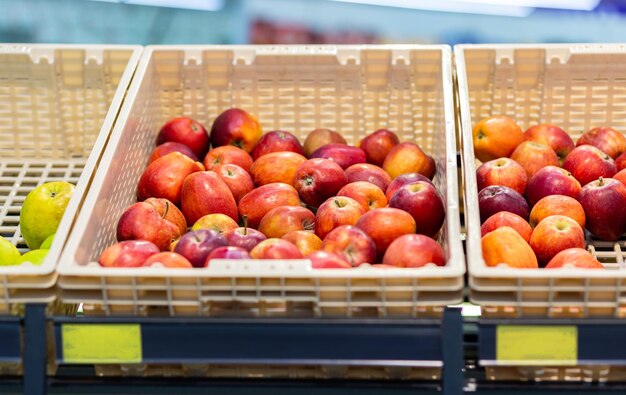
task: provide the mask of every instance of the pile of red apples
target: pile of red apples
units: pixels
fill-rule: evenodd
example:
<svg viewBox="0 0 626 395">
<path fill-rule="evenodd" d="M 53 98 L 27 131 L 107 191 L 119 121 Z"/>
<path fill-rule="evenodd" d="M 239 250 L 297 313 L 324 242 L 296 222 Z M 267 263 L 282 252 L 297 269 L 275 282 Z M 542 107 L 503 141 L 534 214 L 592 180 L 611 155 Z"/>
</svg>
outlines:
<svg viewBox="0 0 626 395">
<path fill-rule="evenodd" d="M 444 203 L 432 180 L 436 173 L 435 161 L 414 142 L 401 142 L 396 134 L 386 129 L 377 130 L 363 138 L 357 146 L 350 146 L 340 133 L 326 129 L 317 129 L 309 133 L 303 145 L 293 133 L 276 130 L 264 134 L 258 120 L 244 110 L 233 108 L 222 112 L 214 121 L 209 133 L 202 124 L 185 117 L 171 119 L 158 131 L 157 144 L 138 183 L 137 201 L 124 211 L 117 224 L 117 242 L 102 253 L 98 262 L 105 267 L 134 267 L 159 266 L 171 268 L 209 268 L 213 259 L 309 259 L 314 269 L 347 269 L 366 265 L 372 268 L 442 266 L 446 263 L 444 251 L 435 239 L 445 219 Z"/>
</svg>

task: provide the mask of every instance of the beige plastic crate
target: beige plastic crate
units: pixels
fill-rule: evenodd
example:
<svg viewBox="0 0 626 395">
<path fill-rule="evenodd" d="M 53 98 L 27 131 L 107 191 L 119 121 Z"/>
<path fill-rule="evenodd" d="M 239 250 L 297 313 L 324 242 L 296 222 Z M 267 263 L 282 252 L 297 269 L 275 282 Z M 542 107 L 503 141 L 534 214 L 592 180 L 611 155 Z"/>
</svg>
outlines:
<svg viewBox="0 0 626 395">
<path fill-rule="evenodd" d="M 48 256 L 41 266 L 26 263 L 19 266 L 0 266 L 0 314 L 11 312 L 23 303 L 32 302 L 48 303 L 54 300 L 54 287 L 57 277 L 55 270 L 59 257 L 100 157 L 139 59 L 141 48 L 134 46 L 0 44 L 0 234 L 17 245 L 21 252 L 28 251 L 19 230 L 19 216 L 22 203 L 29 192 L 42 183 L 53 181 L 67 181 L 76 185 L 76 190 L 67 208 Z"/>
<path fill-rule="evenodd" d="M 63 301 L 69 303 L 85 302 L 85 314 L 188 315 L 315 316 L 400 316 L 439 315 L 444 306 L 462 301 L 464 262 L 460 241 L 452 95 L 451 50 L 446 46 L 155 46 L 145 50 L 110 141 L 65 251 L 59 269 Z M 123 210 L 136 200 L 136 185 L 152 150 L 160 126 L 173 116 L 186 115 L 197 119 L 209 128 L 216 115 L 231 107 L 240 107 L 257 116 L 266 131 L 277 129 L 288 130 L 303 138 L 314 128 L 324 127 L 339 130 L 351 144 L 377 128 L 387 127 L 397 132 L 402 139 L 415 141 L 435 156 L 438 168 L 435 183 L 447 201 L 447 219 L 439 236 L 448 258 L 447 266 L 406 269 L 311 270 L 309 261 L 276 261 L 272 264 L 217 262 L 207 269 L 175 270 L 160 268 L 101 268 L 96 261 L 103 249 L 114 242 L 116 223 Z"/>
<path fill-rule="evenodd" d="M 531 269 L 516 269 L 503 265 L 493 268 L 487 267 L 482 258 L 477 187 L 475 172 L 480 163 L 475 159 L 472 142 L 472 126 L 485 117 L 498 114 L 513 117 L 523 129 L 539 123 L 550 123 L 560 126 L 576 139 L 586 130 L 599 125 L 609 125 L 626 133 L 626 45 L 459 45 L 455 47 L 456 71 L 461 131 L 463 144 L 465 197 L 465 218 L 467 230 L 467 253 L 471 301 L 480 305 L 484 316 L 500 317 L 535 316 L 566 317 L 614 316 L 621 317 L 626 316 L 626 273 L 624 261 L 626 246 L 625 237 L 616 242 L 599 241 L 587 234 L 588 249 L 605 265 L 606 270 L 563 269 L 555 270 Z"/>
</svg>

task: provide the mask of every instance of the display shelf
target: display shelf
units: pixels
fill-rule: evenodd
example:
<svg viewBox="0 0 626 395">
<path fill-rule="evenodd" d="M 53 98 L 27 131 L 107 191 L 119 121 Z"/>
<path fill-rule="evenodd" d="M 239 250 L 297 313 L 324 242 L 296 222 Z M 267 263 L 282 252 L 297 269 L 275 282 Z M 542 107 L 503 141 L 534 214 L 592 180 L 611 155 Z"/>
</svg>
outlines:
<svg viewBox="0 0 626 395">
<path fill-rule="evenodd" d="M 19 363 L 21 360 L 21 318 L 16 316 L 0 316 L 0 363 Z"/>
</svg>

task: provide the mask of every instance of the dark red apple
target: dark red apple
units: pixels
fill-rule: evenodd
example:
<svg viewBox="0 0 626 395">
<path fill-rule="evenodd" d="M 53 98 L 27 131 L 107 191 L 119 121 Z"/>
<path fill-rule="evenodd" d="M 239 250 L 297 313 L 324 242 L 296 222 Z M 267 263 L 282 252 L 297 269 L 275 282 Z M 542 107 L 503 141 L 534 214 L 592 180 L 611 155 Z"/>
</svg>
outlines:
<svg viewBox="0 0 626 395">
<path fill-rule="evenodd" d="M 604 240 L 611 241 L 619 239 L 626 230 L 626 187 L 620 182 L 614 179 L 609 178 L 607 179 L 601 178 L 597 180 L 589 183 L 582 188 L 578 199 L 584 209 L 586 218 L 586 228 L 598 238 Z"/>
<path fill-rule="evenodd" d="M 170 153 L 175 152 L 179 152 L 184 155 L 197 162 L 198 158 L 192 150 L 187 146 L 183 144 L 175 142 L 167 142 L 157 146 L 154 150 L 149 160 L 149 164 L 153 162 L 157 159 Z"/>
<path fill-rule="evenodd" d="M 581 189 L 581 185 L 577 179 L 567 170 L 554 166 L 547 166 L 537 172 L 529 181 L 526 194 L 529 203 L 532 207 L 540 200 L 545 197 L 551 195 L 565 195 L 577 199 Z"/>
<path fill-rule="evenodd" d="M 522 195 L 510 188 L 502 186 L 488 186 L 480 191 L 478 195 L 481 223 L 485 222 L 489 217 L 501 211 L 509 211 L 519 216 L 528 222 L 530 210 L 528 204 Z"/>
<path fill-rule="evenodd" d="M 263 233 L 255 229 L 247 227 L 240 227 L 234 229 L 225 231 L 223 234 L 227 241 L 230 246 L 240 247 L 248 251 L 252 250 L 256 245 L 267 238 Z"/>
<path fill-rule="evenodd" d="M 390 176 L 380 167 L 367 163 L 359 163 L 351 166 L 345 170 L 346 177 L 348 178 L 348 183 L 351 183 L 361 181 L 372 183 L 378 187 L 384 192 L 387 188 L 391 181 Z"/>
<path fill-rule="evenodd" d="M 445 210 L 442 198 L 436 190 L 431 184 L 420 181 L 404 186 L 397 191 L 389 202 L 388 207 L 397 208 L 407 212 L 413 217 L 416 223 L 416 233 L 422 234 L 433 237 L 438 233 L 445 219 Z"/>
<path fill-rule="evenodd" d="M 397 190 L 406 185 L 413 183 L 417 181 L 424 181 L 429 183 L 434 186 L 434 185 L 430 179 L 424 175 L 419 173 L 407 173 L 399 176 L 392 180 L 385 191 L 386 196 L 387 200 L 391 199 Z"/>
<path fill-rule="evenodd" d="M 328 159 L 317 158 L 307 160 L 298 166 L 294 178 L 294 187 L 298 190 L 301 200 L 312 207 L 318 207 L 329 198 L 336 195 L 339 190 L 347 183 L 347 177 L 342 168 L 335 162 Z"/>
<path fill-rule="evenodd" d="M 600 177 L 611 178 L 617 173 L 617 169 L 613 160 L 610 156 L 594 146 L 590 145 L 582 145 L 575 148 L 566 158 L 563 164 L 563 168 L 569 171 L 580 183 L 583 186 L 590 182 L 596 180 Z"/>
<path fill-rule="evenodd" d="M 328 144 L 321 147 L 311 154 L 311 158 L 321 158 L 333 160 L 343 168 L 341 169 L 346 169 L 351 166 L 358 163 L 366 163 L 366 158 L 365 153 L 361 148 L 340 144 Z"/>
<path fill-rule="evenodd" d="M 257 119 L 245 111 L 237 108 L 231 108 L 221 113 L 215 120 L 211 129 L 211 143 L 214 148 L 227 145 L 233 145 L 250 153 L 262 135 L 262 129 Z"/>
<path fill-rule="evenodd" d="M 382 166 L 386 156 L 393 147 L 401 142 L 395 133 L 386 129 L 380 129 L 368 135 L 360 141 L 358 146 L 365 151 L 367 162 L 378 166 Z"/>
<path fill-rule="evenodd" d="M 203 267 L 209 254 L 216 248 L 228 245 L 227 241 L 219 232 L 206 229 L 201 229 L 203 230 L 191 231 L 183 235 L 179 240 L 175 247 L 174 251 L 188 259 L 191 264 L 195 267 Z"/>
<path fill-rule="evenodd" d="M 190 148 L 195 153 L 196 157 L 191 159 L 197 160 L 197 158 L 204 158 L 209 149 L 210 139 L 206 129 L 203 125 L 192 119 L 187 117 L 179 117 L 168 121 L 160 130 L 157 139 L 157 145 L 169 142 L 175 142 L 183 144 Z"/>
<path fill-rule="evenodd" d="M 288 132 L 278 130 L 269 132 L 263 135 L 256 144 L 252 152 L 253 159 L 256 160 L 263 155 L 274 152 L 288 151 L 297 153 L 304 156 L 304 150 L 297 137 Z"/>
</svg>

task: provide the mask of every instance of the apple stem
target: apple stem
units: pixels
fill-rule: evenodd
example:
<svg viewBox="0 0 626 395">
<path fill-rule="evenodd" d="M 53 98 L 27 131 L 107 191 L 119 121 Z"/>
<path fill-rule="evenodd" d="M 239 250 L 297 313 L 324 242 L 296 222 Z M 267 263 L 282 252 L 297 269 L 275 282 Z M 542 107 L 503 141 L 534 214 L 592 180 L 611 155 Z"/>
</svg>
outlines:
<svg viewBox="0 0 626 395">
<path fill-rule="evenodd" d="M 194 238 L 195 238 L 197 242 L 200 242 L 201 241 L 197 234 L 197 232 L 193 231 Z"/>
<path fill-rule="evenodd" d="M 249 216 L 245 215 L 243 217 L 244 233 L 242 234 L 247 235 L 247 231 L 248 217 Z"/>
<path fill-rule="evenodd" d="M 165 218 L 167 216 L 169 209 L 169 201 L 166 201 L 165 204 L 165 211 L 163 215 L 162 214 L 162 218 Z"/>
<path fill-rule="evenodd" d="M 602 176 L 600 176 L 598 180 L 599 182 L 599 186 L 603 186 L 604 185 L 604 181 Z"/>
</svg>

